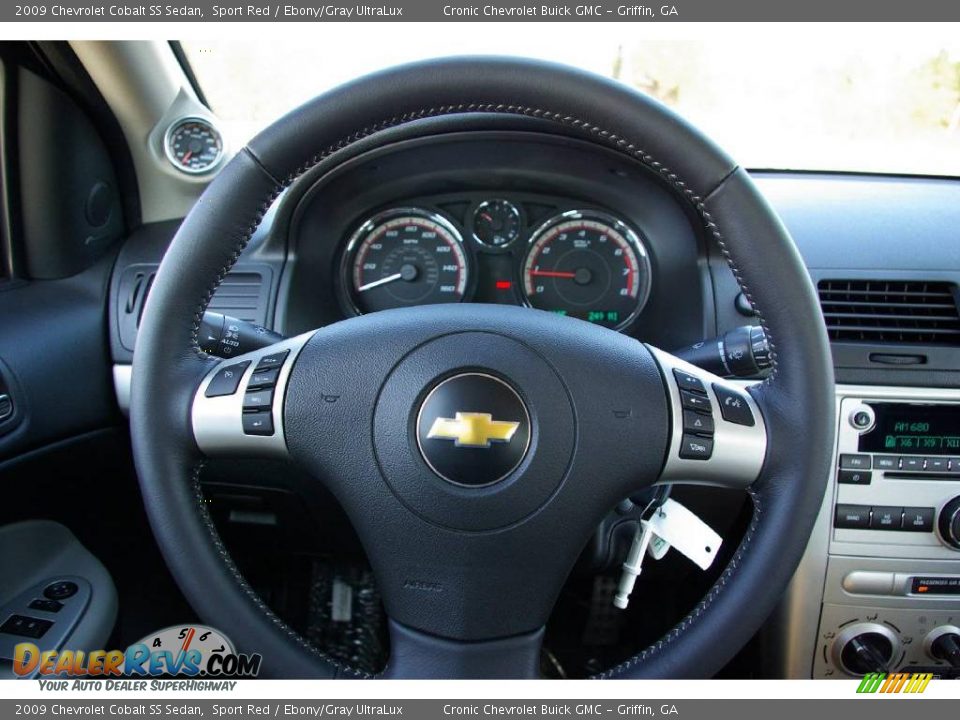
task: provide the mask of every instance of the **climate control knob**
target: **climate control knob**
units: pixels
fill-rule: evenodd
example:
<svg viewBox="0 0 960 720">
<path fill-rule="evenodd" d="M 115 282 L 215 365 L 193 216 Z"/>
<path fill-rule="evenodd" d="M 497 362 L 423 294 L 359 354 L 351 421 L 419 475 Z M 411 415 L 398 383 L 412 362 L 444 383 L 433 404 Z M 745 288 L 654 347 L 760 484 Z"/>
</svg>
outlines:
<svg viewBox="0 0 960 720">
<path fill-rule="evenodd" d="M 928 655 L 934 659 L 946 662 L 956 668 L 960 668 L 960 628 L 953 626 L 939 626 L 930 632 L 924 640 L 924 648 Z"/>
<path fill-rule="evenodd" d="M 939 534 L 943 542 L 956 549 L 960 549 L 960 496 L 954 498 L 944 505 L 939 514 L 938 519 L 938 526 Z"/>
<path fill-rule="evenodd" d="M 837 635 L 832 652 L 834 663 L 850 675 L 860 676 L 873 672 L 887 672 L 900 652 L 900 640 L 888 626 L 877 623 L 858 623 L 846 627 Z"/>
</svg>

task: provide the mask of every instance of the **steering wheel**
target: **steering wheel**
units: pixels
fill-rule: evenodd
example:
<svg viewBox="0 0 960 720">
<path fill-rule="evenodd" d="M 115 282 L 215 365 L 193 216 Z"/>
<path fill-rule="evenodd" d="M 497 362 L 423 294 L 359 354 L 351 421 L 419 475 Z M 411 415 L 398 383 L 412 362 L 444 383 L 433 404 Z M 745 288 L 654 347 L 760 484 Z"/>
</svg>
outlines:
<svg viewBox="0 0 960 720">
<path fill-rule="evenodd" d="M 408 65 L 366 77 L 317 98 L 274 123 L 239 152 L 205 191 L 181 226 L 157 273 L 139 332 L 133 375 L 131 430 L 136 464 L 153 532 L 173 575 L 199 615 L 229 635 L 240 649 L 263 654 L 263 672 L 282 678 L 358 675 L 308 643 L 270 611 L 233 565 L 202 500 L 199 472 L 206 456 L 271 457 L 295 464 L 337 497 L 362 540 L 383 597 L 392 638 L 386 677 L 536 677 L 545 621 L 584 542 L 619 501 L 655 484 L 687 482 L 746 489 L 753 501 L 752 521 L 732 559 L 702 601 L 660 641 L 603 675 L 607 677 L 710 677 L 748 641 L 781 597 L 807 544 L 825 490 L 833 438 L 833 377 L 828 344 L 813 288 L 791 238 L 745 172 L 712 143 L 665 107 L 615 82 L 562 66 L 518 59 L 460 58 Z M 201 318 L 214 291 L 241 253 L 272 202 L 302 174 L 389 130 L 437 117 L 522 115 L 630 156 L 682 200 L 695 224 L 719 246 L 770 339 L 774 366 L 768 379 L 745 390 L 632 338 L 584 322 L 534 310 L 494 305 L 435 305 L 355 317 L 225 362 L 205 355 L 197 345 Z M 713 438 L 685 434 L 687 408 L 713 415 Z"/>
</svg>

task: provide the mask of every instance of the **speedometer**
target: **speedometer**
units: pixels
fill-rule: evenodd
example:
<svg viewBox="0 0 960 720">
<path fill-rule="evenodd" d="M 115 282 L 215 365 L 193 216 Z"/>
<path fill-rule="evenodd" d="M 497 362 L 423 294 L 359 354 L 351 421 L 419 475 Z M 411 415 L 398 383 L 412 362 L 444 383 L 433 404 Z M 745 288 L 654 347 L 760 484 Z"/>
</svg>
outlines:
<svg viewBox="0 0 960 720">
<path fill-rule="evenodd" d="M 391 308 L 417 305 L 461 302 L 465 296 L 469 278 L 469 266 L 461 235 L 450 222 L 438 214 L 420 208 L 397 208 L 379 214 L 364 222 L 350 239 L 344 259 L 344 284 L 349 291 L 351 305 L 359 313 L 368 313 Z"/>
<path fill-rule="evenodd" d="M 526 302 L 532 307 L 574 317 L 615 329 L 622 329 L 633 321 L 642 308 L 649 294 L 651 277 L 650 261 L 645 247 L 637 234 L 621 221 L 605 213 L 594 211 L 570 211 L 549 219 L 536 230 L 531 238 L 523 268 L 523 289 Z"/>
</svg>

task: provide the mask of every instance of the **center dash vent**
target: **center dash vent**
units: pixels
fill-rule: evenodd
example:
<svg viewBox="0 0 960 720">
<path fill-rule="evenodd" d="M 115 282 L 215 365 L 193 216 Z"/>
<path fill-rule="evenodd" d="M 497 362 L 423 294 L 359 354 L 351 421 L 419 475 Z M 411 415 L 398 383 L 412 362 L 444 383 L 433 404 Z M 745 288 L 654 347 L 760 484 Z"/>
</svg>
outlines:
<svg viewBox="0 0 960 720">
<path fill-rule="evenodd" d="M 819 299 L 830 339 L 834 341 L 939 345 L 960 345 L 960 316 L 957 285 L 947 282 L 860 280 L 821 280 L 818 284 Z"/>
</svg>

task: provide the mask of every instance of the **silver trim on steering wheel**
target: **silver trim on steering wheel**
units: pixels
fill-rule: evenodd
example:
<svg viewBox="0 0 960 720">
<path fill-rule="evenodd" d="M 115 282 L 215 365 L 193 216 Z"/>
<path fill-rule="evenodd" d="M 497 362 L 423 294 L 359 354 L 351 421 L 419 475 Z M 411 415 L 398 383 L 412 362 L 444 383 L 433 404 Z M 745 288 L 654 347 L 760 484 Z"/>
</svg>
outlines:
<svg viewBox="0 0 960 720">
<path fill-rule="evenodd" d="M 283 413 L 284 398 L 291 371 L 297 357 L 314 332 L 308 333 L 241 355 L 219 362 L 203 379 L 194 397 L 191 416 L 194 436 L 200 450 L 210 456 L 262 456 L 284 458 L 288 457 L 284 428 Z M 289 350 L 281 366 L 274 386 L 271 412 L 273 427 L 272 435 L 245 434 L 243 425 L 244 397 L 250 380 L 261 358 Z M 225 368 L 243 362 L 248 362 L 235 393 L 206 398 L 206 390 L 218 372 Z"/>
<path fill-rule="evenodd" d="M 758 405 L 742 385 L 728 381 L 656 348 L 647 346 L 659 365 L 669 398 L 671 418 L 671 440 L 666 461 L 659 482 L 692 483 L 742 489 L 749 487 L 759 476 L 767 452 L 767 434 L 763 416 Z M 708 459 L 688 459 L 679 457 L 684 436 L 683 419 L 683 406 L 679 387 L 674 374 L 675 369 L 695 376 L 702 381 L 710 406 L 714 427 L 712 438 L 712 451 Z M 724 420 L 715 386 L 728 390 L 744 400 L 754 419 L 752 427 Z"/>
</svg>

